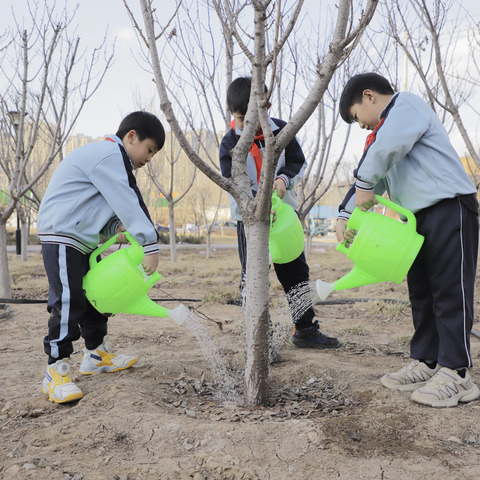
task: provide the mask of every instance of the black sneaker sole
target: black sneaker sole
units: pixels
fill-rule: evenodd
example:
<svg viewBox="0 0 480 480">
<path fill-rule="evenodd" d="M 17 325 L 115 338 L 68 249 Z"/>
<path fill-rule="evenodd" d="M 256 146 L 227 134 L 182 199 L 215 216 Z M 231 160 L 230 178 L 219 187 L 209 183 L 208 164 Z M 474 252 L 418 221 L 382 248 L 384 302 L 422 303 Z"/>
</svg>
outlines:
<svg viewBox="0 0 480 480">
<path fill-rule="evenodd" d="M 336 349 L 340 347 L 341 343 L 339 342 L 335 344 L 322 344 L 314 343 L 295 338 L 295 339 L 290 338 L 290 340 L 289 340 L 291 344 L 298 348 L 310 348 L 322 350 L 327 349 Z"/>
</svg>

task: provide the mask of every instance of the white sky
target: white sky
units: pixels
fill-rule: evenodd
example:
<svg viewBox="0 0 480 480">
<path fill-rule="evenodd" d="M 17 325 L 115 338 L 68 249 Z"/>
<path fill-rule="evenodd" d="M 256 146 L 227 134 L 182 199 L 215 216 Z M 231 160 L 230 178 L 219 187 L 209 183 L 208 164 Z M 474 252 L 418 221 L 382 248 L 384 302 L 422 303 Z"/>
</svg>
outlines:
<svg viewBox="0 0 480 480">
<path fill-rule="evenodd" d="M 110 44 L 116 39 L 115 56 L 115 63 L 109 70 L 101 86 L 92 99 L 87 103 L 76 124 L 75 133 L 81 133 L 94 137 L 114 132 L 122 118 L 128 113 L 136 108 L 135 97 L 140 90 L 144 96 L 146 91 L 154 93 L 154 86 L 151 80 L 151 75 L 140 67 L 134 57 L 139 55 L 139 45 L 122 0 L 80 0 L 78 4 L 78 12 L 75 18 L 83 45 L 88 47 L 99 46 L 108 27 L 107 39 Z M 12 22 L 11 7 L 15 10 L 17 19 L 26 14 L 27 0 L 10 1 L 10 9 L 4 5 L 0 19 L 0 32 L 4 30 L 7 24 Z M 362 150 L 365 134 L 354 127 L 354 134 L 349 146 L 358 153 Z M 480 22 L 480 0 L 464 0 L 463 4 L 476 19 Z M 319 8 L 319 0 L 305 0 L 305 7 L 309 14 Z M 157 4 L 162 6 L 162 9 L 172 9 L 174 1 L 158 0 Z M 460 154 L 463 147 L 456 134 L 452 133 L 451 138 Z M 129 0 L 130 4 L 138 10 L 138 0 Z M 78 2 L 70 0 L 63 0 L 73 7 Z M 471 120 L 480 127 L 480 121 L 476 117 Z M 165 21 L 169 18 L 165 11 Z M 57 5 L 63 2 L 57 0 Z M 313 13 L 310 18 L 316 18 Z"/>
</svg>

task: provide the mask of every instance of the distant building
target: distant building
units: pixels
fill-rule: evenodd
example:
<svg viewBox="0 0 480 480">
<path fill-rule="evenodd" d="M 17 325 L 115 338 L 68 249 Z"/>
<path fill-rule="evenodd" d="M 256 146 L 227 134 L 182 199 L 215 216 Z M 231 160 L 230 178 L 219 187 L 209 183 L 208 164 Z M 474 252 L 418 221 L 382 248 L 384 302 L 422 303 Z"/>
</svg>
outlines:
<svg viewBox="0 0 480 480">
<path fill-rule="evenodd" d="M 70 153 L 74 150 L 84 145 L 95 142 L 100 141 L 105 139 L 105 136 L 93 138 L 82 134 L 79 134 L 68 137 L 66 142 L 64 150 L 64 157 Z"/>
</svg>

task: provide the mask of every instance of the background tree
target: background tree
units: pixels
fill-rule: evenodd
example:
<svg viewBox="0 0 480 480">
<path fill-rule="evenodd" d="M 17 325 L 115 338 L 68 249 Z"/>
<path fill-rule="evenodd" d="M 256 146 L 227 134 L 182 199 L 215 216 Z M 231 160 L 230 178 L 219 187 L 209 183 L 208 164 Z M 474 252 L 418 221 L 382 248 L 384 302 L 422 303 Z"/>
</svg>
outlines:
<svg viewBox="0 0 480 480">
<path fill-rule="evenodd" d="M 382 29 L 400 48 L 407 60 L 403 74 L 405 90 L 412 85 L 412 91 L 419 90 L 431 107 L 443 121 L 448 131 L 452 130 L 452 124 L 456 127 L 465 145 L 466 150 L 476 165 L 480 168 L 480 158 L 474 143 L 476 132 L 469 128 L 461 112 L 467 107 L 477 109 L 471 102 L 475 88 L 479 85 L 478 78 L 474 73 L 478 51 L 468 49 L 467 40 L 473 38 L 478 31 L 478 27 L 463 6 L 461 0 L 435 0 L 428 2 L 424 0 L 388 0 L 382 4 L 380 11 L 383 18 Z M 387 52 L 391 59 L 390 65 L 402 65 L 392 54 L 397 50 L 390 45 L 388 49 L 381 48 L 383 52 Z M 411 78 L 407 78 L 409 66 L 411 70 Z M 400 86 L 394 80 L 394 85 Z M 397 72 L 398 79 L 401 72 Z"/>
<path fill-rule="evenodd" d="M 66 6 L 61 10 L 48 6 L 45 2 L 33 1 L 29 4 L 29 18 L 21 23 L 17 21 L 1 38 L 0 87 L 0 110 L 3 120 L 0 126 L 2 141 L 0 155 L 0 165 L 8 180 L 8 205 L 3 205 L 0 214 L 0 297 L 10 298 L 11 290 L 6 243 L 6 223 L 17 207 L 21 212 L 27 195 L 37 208 L 39 196 L 35 191 L 35 185 L 45 174 L 55 158 L 61 156 L 63 147 L 84 105 L 97 89 L 112 61 L 113 54 L 106 51 L 104 44 L 89 54 L 81 49 L 80 40 L 76 35 L 72 24 L 75 14 Z M 47 148 L 37 164 L 33 160 L 35 147 L 41 140 Z"/>
<path fill-rule="evenodd" d="M 168 219 L 170 243 L 171 262 L 177 262 L 175 217 L 175 206 L 184 199 L 192 187 L 197 173 L 196 167 L 185 169 L 185 159 L 182 160 L 183 153 L 175 137 L 170 130 L 167 134 L 167 141 L 165 147 L 159 153 L 155 161 L 148 164 L 146 171 L 156 190 L 160 192 L 166 200 L 168 205 Z"/>
</svg>

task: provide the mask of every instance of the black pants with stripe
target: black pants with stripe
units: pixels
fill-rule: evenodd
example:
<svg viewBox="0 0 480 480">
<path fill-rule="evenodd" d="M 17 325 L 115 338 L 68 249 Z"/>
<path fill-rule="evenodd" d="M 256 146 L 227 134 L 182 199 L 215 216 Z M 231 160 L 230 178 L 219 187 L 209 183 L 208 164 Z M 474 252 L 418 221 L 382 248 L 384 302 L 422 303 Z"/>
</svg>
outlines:
<svg viewBox="0 0 480 480">
<path fill-rule="evenodd" d="M 424 243 L 407 276 L 415 332 L 411 342 L 411 358 L 437 361 L 441 366 L 456 369 L 473 366 L 470 354 L 470 334 L 473 324 L 474 314 L 473 309 L 479 233 L 478 214 L 478 203 L 470 196 L 444 200 L 430 207 L 416 213 L 417 231 L 426 238 Z"/>
<path fill-rule="evenodd" d="M 295 287 L 302 283 L 309 283 L 309 267 L 303 252 L 298 258 L 291 262 L 284 264 L 273 264 L 278 279 L 287 295 L 289 301 L 288 293 Z M 244 225 L 243 221 L 237 221 L 237 231 L 238 249 L 241 266 L 242 284 L 244 286 L 246 279 L 247 253 L 247 246 Z M 307 328 L 312 325 L 315 312 L 311 305 L 303 314 L 300 318 L 296 319 L 295 324 L 298 328 Z"/>
<path fill-rule="evenodd" d="M 87 349 L 94 349 L 102 343 L 104 337 L 107 333 L 107 318 L 95 309 L 86 298 L 82 288 L 83 278 L 89 269 L 89 256 L 69 246 L 53 244 L 42 244 L 42 250 L 43 260 L 49 283 L 49 295 L 47 309 L 50 314 L 48 325 L 48 334 L 44 339 L 44 350 L 49 357 L 48 364 L 54 363 L 59 359 L 68 358 L 73 352 L 73 342 L 83 337 Z"/>
</svg>

